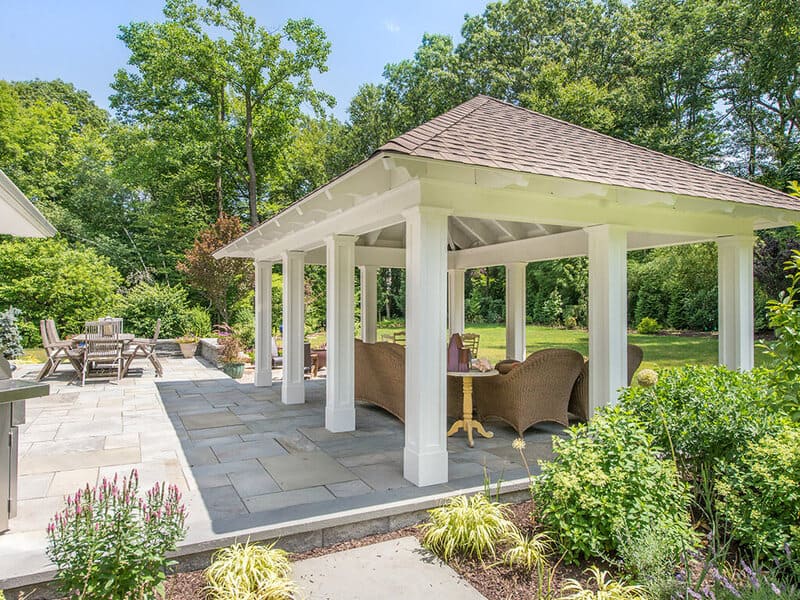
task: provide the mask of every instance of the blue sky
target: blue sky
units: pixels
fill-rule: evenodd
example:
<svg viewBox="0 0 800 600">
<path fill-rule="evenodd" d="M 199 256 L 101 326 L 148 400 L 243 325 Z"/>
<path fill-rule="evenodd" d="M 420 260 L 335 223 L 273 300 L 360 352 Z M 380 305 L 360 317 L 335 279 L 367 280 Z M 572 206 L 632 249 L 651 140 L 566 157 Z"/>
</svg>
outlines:
<svg viewBox="0 0 800 600">
<path fill-rule="evenodd" d="M 0 0 L 0 79 L 15 80 L 60 78 L 88 91 L 99 105 L 107 108 L 111 82 L 115 71 L 127 63 L 128 51 L 117 38 L 118 26 L 133 21 L 161 20 L 162 0 Z M 335 114 L 342 119 L 346 116 L 346 107 L 361 83 L 380 81 L 384 64 L 412 56 L 424 32 L 451 34 L 458 39 L 464 15 L 482 12 L 487 0 L 407 0 L 401 3 L 381 0 L 365 1 L 294 0 L 290 2 L 270 0 L 239 0 L 244 9 L 268 29 L 278 28 L 289 18 L 311 17 L 325 30 L 332 44 L 328 72 L 316 78 L 317 86 L 337 98 Z"/>
</svg>

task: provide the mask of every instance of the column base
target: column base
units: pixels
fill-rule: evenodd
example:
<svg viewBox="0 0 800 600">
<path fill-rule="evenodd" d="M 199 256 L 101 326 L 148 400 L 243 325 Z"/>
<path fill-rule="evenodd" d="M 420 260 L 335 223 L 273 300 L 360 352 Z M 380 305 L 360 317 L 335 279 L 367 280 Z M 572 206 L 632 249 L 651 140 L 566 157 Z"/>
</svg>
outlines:
<svg viewBox="0 0 800 600">
<path fill-rule="evenodd" d="M 420 487 L 444 483 L 448 482 L 448 454 L 446 450 L 423 453 L 421 454 L 406 447 L 404 450 L 404 478 L 411 482 L 416 486 Z"/>
<path fill-rule="evenodd" d="M 325 419 L 325 426 L 328 431 L 333 432 L 349 432 L 355 430 L 355 408 L 346 408 L 334 409 L 326 408 Z"/>
<path fill-rule="evenodd" d="M 255 387 L 272 387 L 272 373 L 271 369 L 269 370 L 263 370 L 265 371 L 256 370 L 255 374 L 254 383 Z"/>
<path fill-rule="evenodd" d="M 304 381 L 296 382 L 289 382 L 283 381 L 282 388 L 281 400 L 283 404 L 289 405 L 305 403 L 305 394 Z"/>
</svg>

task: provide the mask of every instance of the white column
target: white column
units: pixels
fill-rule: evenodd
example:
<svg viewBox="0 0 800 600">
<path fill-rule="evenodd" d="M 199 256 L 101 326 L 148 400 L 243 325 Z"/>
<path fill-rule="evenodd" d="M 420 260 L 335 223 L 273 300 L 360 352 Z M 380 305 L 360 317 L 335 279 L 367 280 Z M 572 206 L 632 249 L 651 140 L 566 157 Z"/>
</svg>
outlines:
<svg viewBox="0 0 800 600">
<path fill-rule="evenodd" d="M 273 263 L 268 261 L 255 261 L 255 351 L 256 363 L 254 383 L 256 387 L 268 387 L 272 385 L 272 272 Z"/>
<path fill-rule="evenodd" d="M 463 334 L 465 326 L 464 306 L 465 300 L 464 281 L 465 273 L 465 269 L 450 269 L 448 273 L 448 327 L 451 335 L 455 333 Z"/>
<path fill-rule="evenodd" d="M 283 254 L 282 258 L 283 270 L 283 367 L 282 400 L 283 404 L 297 404 L 304 403 L 304 298 L 304 252 L 291 251 Z"/>
<path fill-rule="evenodd" d="M 627 384 L 627 233 L 624 228 L 614 225 L 599 225 L 585 229 L 588 235 L 589 277 L 589 410 L 590 417 L 598 407 L 616 402 L 617 390 Z"/>
<path fill-rule="evenodd" d="M 506 358 L 521 361 L 525 360 L 526 352 L 526 263 L 511 263 L 505 265 L 506 279 Z"/>
<path fill-rule="evenodd" d="M 717 238 L 718 260 L 719 363 L 733 370 L 751 370 L 754 364 L 753 330 L 754 326 L 753 287 L 753 250 L 755 237 L 746 235 Z"/>
<path fill-rule="evenodd" d="M 328 430 L 334 432 L 354 431 L 355 426 L 354 383 L 354 302 L 355 236 L 335 235 L 326 239 L 327 261 L 326 277 L 327 285 L 327 359 L 325 424 Z"/>
<path fill-rule="evenodd" d="M 446 395 L 447 215 L 442 209 L 418 206 L 404 212 L 406 223 L 406 331 L 407 341 L 406 360 L 404 477 L 419 487 L 446 482 L 448 478 Z"/>
<path fill-rule="evenodd" d="M 369 343 L 373 343 L 377 341 L 377 282 L 378 267 L 360 266 L 360 279 L 361 301 L 360 305 L 361 313 L 361 338 L 363 342 Z"/>
</svg>

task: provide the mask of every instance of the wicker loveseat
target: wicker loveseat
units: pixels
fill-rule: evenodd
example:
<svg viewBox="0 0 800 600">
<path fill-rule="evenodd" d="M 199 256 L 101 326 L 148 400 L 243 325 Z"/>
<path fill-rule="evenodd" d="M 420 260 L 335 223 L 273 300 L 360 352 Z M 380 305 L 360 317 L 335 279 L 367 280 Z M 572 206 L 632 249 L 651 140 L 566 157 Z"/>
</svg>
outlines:
<svg viewBox="0 0 800 600">
<path fill-rule="evenodd" d="M 389 412 L 404 422 L 405 384 L 405 346 L 388 342 L 366 343 L 356 339 L 354 356 L 355 368 L 355 399 L 377 405 Z"/>
<path fill-rule="evenodd" d="M 476 378 L 473 383 L 473 392 L 479 420 L 483 421 L 490 418 L 497 418 L 509 424 L 521 435 L 532 425 L 542 422 L 553 422 L 568 426 L 568 404 L 571 391 L 584 363 L 582 354 L 568 349 L 545 349 L 531 354 L 526 360 L 505 374 L 484 378 Z"/>
<path fill-rule="evenodd" d="M 589 363 L 588 358 L 584 363 L 579 376 L 573 388 L 569 403 L 569 412 L 582 421 L 587 421 L 589 416 Z M 634 374 L 643 360 L 643 351 L 641 347 L 631 344 L 627 344 L 627 384 L 630 385 Z"/>
</svg>

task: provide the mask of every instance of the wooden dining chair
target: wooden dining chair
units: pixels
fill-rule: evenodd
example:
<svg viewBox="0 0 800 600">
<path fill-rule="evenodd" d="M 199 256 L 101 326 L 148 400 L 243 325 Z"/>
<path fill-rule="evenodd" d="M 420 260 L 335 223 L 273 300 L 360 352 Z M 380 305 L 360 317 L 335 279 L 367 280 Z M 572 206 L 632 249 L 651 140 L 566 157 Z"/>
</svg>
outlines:
<svg viewBox="0 0 800 600">
<path fill-rule="evenodd" d="M 480 339 L 480 334 L 470 333 L 464 333 L 462 336 L 462 343 L 464 347 L 469 349 L 471 353 L 472 358 L 477 358 L 478 354 Z"/>
<path fill-rule="evenodd" d="M 117 373 L 116 381 L 119 382 L 123 375 L 124 362 L 123 355 L 123 344 L 118 335 L 108 336 L 87 331 L 85 335 L 85 344 L 82 350 L 81 387 L 85 384 L 86 377 L 90 369 L 100 366 L 105 366 L 116 369 Z"/>
<path fill-rule="evenodd" d="M 153 337 L 148 339 L 146 338 L 135 338 L 128 347 L 125 352 L 125 364 L 123 372 L 123 376 L 127 373 L 133 360 L 137 358 L 144 358 L 149 360 L 154 367 L 157 377 L 163 377 L 163 368 L 156 353 L 156 347 L 160 332 L 161 326 L 161 319 L 158 319 L 155 325 Z"/>
<path fill-rule="evenodd" d="M 40 320 L 40 332 L 42 339 L 42 344 L 47 356 L 47 360 L 35 378 L 37 382 L 49 375 L 54 373 L 59 365 L 65 361 L 69 361 L 75 368 L 77 356 L 73 356 L 71 342 L 58 339 L 57 333 L 55 333 L 56 339 L 53 339 L 52 332 L 56 332 L 54 321 L 50 327 L 50 320 Z"/>
</svg>

